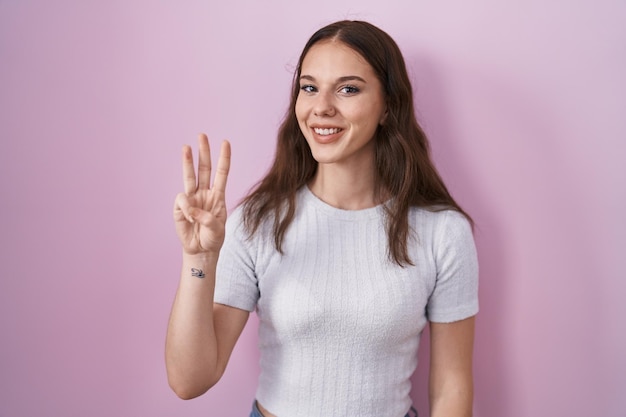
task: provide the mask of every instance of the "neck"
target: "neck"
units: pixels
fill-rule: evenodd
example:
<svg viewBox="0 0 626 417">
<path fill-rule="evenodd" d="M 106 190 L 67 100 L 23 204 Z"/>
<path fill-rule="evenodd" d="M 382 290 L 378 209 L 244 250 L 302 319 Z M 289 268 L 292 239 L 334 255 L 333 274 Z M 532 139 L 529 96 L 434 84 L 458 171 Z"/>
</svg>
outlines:
<svg viewBox="0 0 626 417">
<path fill-rule="evenodd" d="M 348 210 L 358 210 L 373 207 L 381 203 L 381 199 L 377 195 L 374 184 L 374 174 L 372 168 L 356 170 L 352 168 L 348 168 L 335 164 L 319 164 L 318 169 L 312 181 L 308 184 L 312 193 L 328 204 L 337 208 Z"/>
</svg>

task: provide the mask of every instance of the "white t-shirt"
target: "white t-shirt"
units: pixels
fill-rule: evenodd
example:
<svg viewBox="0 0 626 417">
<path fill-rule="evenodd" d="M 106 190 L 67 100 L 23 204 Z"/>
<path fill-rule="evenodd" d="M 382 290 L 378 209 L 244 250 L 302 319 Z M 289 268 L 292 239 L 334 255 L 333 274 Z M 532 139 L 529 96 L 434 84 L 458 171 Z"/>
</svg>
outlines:
<svg viewBox="0 0 626 417">
<path fill-rule="evenodd" d="M 256 310 L 259 318 L 260 375 L 256 398 L 268 411 L 280 417 L 322 417 L 357 415 L 365 417 L 403 417 L 411 407 L 410 378 L 417 367 L 417 351 L 421 333 L 427 322 L 451 322 L 474 316 L 478 310 L 478 263 L 470 224 L 461 213 L 450 210 L 436 212 L 415 208 L 409 210 L 409 225 L 417 233 L 409 242 L 409 255 L 414 265 L 403 268 L 389 261 L 383 206 L 360 210 L 340 210 L 321 201 L 305 186 L 298 192 L 295 217 L 285 235 L 282 255 L 275 250 L 271 222 L 266 222 L 250 240 L 243 227 L 241 208 L 236 209 L 228 219 L 225 242 L 220 254 L 216 279 L 215 302 L 250 311 Z"/>
</svg>

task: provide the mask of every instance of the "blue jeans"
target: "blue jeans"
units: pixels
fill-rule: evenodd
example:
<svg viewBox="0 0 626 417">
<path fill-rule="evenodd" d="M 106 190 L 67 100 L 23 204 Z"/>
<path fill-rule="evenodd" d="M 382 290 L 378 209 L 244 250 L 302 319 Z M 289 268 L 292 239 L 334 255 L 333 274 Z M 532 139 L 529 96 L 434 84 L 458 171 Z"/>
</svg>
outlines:
<svg viewBox="0 0 626 417">
<path fill-rule="evenodd" d="M 252 410 L 249 417 L 263 417 L 263 416 L 257 406 L 257 404 L 255 400 L 253 404 Z M 418 417 L 418 415 L 417 410 L 413 407 L 411 407 L 411 408 L 405 417 Z"/>
</svg>

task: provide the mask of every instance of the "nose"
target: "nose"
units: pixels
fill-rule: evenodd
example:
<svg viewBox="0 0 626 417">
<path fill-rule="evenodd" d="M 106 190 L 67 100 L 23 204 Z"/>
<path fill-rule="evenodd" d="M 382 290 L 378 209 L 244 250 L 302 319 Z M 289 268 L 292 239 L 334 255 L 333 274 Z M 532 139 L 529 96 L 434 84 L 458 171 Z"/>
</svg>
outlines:
<svg viewBox="0 0 626 417">
<path fill-rule="evenodd" d="M 324 93 L 320 92 L 315 98 L 313 109 L 313 113 L 317 116 L 333 116 L 335 113 L 335 107 L 331 93 Z"/>
</svg>

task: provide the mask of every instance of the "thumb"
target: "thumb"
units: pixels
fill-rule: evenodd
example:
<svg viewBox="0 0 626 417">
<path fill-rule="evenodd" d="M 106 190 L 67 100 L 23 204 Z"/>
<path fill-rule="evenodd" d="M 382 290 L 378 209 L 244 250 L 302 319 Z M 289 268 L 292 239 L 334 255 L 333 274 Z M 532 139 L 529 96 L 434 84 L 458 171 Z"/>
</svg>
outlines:
<svg viewBox="0 0 626 417">
<path fill-rule="evenodd" d="M 174 211 L 174 219 L 177 221 L 182 221 L 186 219 L 188 222 L 193 223 L 194 221 L 193 217 L 190 215 L 190 211 L 193 207 L 190 203 L 188 198 L 185 194 L 181 193 L 177 195 L 175 200 Z"/>
<path fill-rule="evenodd" d="M 210 213 L 199 208 L 195 207 L 190 207 L 188 212 L 189 216 L 194 223 L 199 223 L 206 226 L 208 223 L 210 219 Z"/>
<path fill-rule="evenodd" d="M 188 211 L 189 219 L 194 223 L 201 214 L 201 210 L 195 207 L 189 207 Z"/>
<path fill-rule="evenodd" d="M 210 212 L 195 207 L 191 209 L 189 213 L 194 222 L 204 226 L 212 228 L 212 227 L 216 227 L 216 217 Z"/>
</svg>

